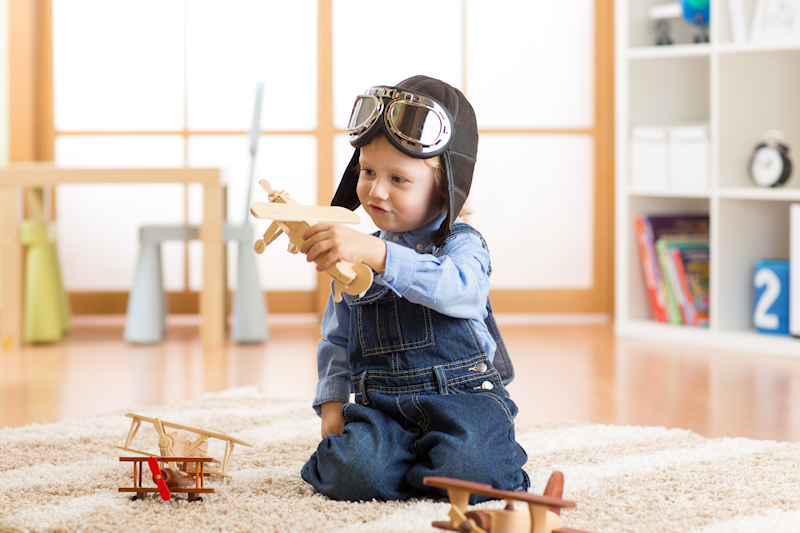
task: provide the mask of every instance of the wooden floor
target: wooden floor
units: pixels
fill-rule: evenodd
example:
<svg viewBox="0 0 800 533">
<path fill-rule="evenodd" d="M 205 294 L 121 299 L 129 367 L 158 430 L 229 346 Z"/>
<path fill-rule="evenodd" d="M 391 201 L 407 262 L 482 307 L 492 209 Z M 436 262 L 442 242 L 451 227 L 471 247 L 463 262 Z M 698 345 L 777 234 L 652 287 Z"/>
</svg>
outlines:
<svg viewBox="0 0 800 533">
<path fill-rule="evenodd" d="M 519 407 L 520 420 L 568 420 L 625 425 L 652 425 L 689 429 L 708 437 L 731 436 L 799 442 L 800 438 L 800 361 L 614 338 L 612 323 L 540 324 L 514 324 L 498 319 L 516 368 L 517 378 L 508 388 Z M 79 320 L 64 343 L 2 351 L 0 370 L 0 428 L 86 416 L 118 410 L 197 398 L 204 393 L 254 384 L 272 397 L 312 399 L 317 378 L 315 355 L 319 329 L 314 317 L 272 316 L 270 341 L 260 345 L 229 345 L 219 351 L 202 351 L 196 323 L 171 323 L 165 343 L 140 347 L 123 342 L 121 320 L 104 322 Z"/>
</svg>

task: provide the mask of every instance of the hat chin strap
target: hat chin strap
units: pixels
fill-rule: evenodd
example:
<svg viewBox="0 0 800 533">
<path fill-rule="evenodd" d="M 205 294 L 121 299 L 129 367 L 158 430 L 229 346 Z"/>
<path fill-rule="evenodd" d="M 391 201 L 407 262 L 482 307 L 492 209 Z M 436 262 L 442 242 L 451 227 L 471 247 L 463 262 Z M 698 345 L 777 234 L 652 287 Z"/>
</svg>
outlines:
<svg viewBox="0 0 800 533">
<path fill-rule="evenodd" d="M 457 214 L 454 213 L 455 207 L 455 189 L 449 152 L 445 151 L 441 156 L 443 160 L 442 163 L 446 171 L 447 188 L 448 192 L 447 213 L 445 218 L 440 227 L 434 233 L 432 237 L 433 242 L 436 247 L 440 247 L 444 242 L 448 234 L 454 223 Z"/>
<path fill-rule="evenodd" d="M 360 148 L 356 148 L 350 162 L 348 164 L 341 180 L 338 188 L 331 202 L 331 206 L 341 206 L 354 211 L 361 205 L 357 193 L 358 173 L 355 171 L 359 164 L 360 152 Z"/>
</svg>

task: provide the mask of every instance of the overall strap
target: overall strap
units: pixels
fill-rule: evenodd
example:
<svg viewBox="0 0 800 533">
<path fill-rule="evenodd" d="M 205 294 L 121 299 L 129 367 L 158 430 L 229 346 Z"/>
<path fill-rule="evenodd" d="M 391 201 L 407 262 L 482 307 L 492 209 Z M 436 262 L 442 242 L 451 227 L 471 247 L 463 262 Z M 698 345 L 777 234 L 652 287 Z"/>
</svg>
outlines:
<svg viewBox="0 0 800 533">
<path fill-rule="evenodd" d="M 486 306 L 487 310 L 487 315 L 485 323 L 492 337 L 496 343 L 496 349 L 493 361 L 493 365 L 498 372 L 504 384 L 509 384 L 514 379 L 515 375 L 514 369 L 507 348 L 492 311 L 492 307 L 488 297 L 487 298 Z M 484 249 L 488 251 L 488 246 L 482 235 L 474 227 L 462 222 L 456 222 L 442 245 L 445 246 L 450 239 L 457 235 L 468 233 L 478 236 Z M 492 276 L 491 260 L 488 266 L 487 275 Z"/>
<path fill-rule="evenodd" d="M 493 339 L 496 343 L 496 349 L 493 361 L 493 365 L 500 375 L 502 382 L 506 385 L 512 382 L 515 376 L 515 372 L 507 348 L 492 311 L 492 307 L 488 297 L 487 298 L 486 306 L 487 312 L 487 316 L 484 321 Z M 476 235 L 480 240 L 484 249 L 488 251 L 488 246 L 482 235 L 474 228 L 468 224 L 461 222 L 456 222 L 453 226 L 442 244 L 443 248 L 454 236 L 466 233 Z M 491 260 L 488 266 L 487 275 L 492 276 Z M 379 230 L 371 235 L 379 237 L 381 232 Z M 430 248 L 434 246 L 432 236 Z"/>
</svg>

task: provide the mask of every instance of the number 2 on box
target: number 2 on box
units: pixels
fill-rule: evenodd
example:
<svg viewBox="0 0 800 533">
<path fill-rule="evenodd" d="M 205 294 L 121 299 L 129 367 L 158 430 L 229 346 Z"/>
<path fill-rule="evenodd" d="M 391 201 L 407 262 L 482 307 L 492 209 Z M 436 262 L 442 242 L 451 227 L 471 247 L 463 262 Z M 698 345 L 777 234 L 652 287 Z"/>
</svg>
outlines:
<svg viewBox="0 0 800 533">
<path fill-rule="evenodd" d="M 759 299 L 755 308 L 753 318 L 755 327 L 762 329 L 774 330 L 779 328 L 779 318 L 776 314 L 772 314 L 767 312 L 781 293 L 781 283 L 779 278 L 772 270 L 766 269 L 761 269 L 755 273 L 754 281 L 756 288 L 767 286 Z"/>
</svg>

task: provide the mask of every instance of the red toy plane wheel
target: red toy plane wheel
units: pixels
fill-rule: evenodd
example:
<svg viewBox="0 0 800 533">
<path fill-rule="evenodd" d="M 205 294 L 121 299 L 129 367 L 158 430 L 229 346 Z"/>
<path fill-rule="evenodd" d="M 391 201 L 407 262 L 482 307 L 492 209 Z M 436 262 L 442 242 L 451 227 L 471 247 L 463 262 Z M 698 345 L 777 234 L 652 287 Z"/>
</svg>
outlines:
<svg viewBox="0 0 800 533">
<path fill-rule="evenodd" d="M 153 457 L 148 457 L 148 464 L 153 475 L 153 479 L 157 485 L 161 496 L 164 501 L 167 501 L 171 499 L 171 493 L 163 477 L 157 460 Z"/>
</svg>

